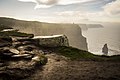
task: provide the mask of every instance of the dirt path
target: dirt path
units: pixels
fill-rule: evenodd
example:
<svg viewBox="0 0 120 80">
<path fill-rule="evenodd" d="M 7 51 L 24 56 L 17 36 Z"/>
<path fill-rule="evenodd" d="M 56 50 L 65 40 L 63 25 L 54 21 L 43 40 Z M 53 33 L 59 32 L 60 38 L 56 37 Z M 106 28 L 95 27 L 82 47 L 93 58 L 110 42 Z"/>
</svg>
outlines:
<svg viewBox="0 0 120 80">
<path fill-rule="evenodd" d="M 34 74 L 28 79 L 31 80 L 50 80 L 50 77 L 54 75 L 51 74 L 56 73 L 55 71 L 57 67 L 65 67 L 63 66 L 68 64 L 67 63 L 65 57 L 56 55 L 54 54 L 49 54 L 45 56 L 49 57 L 48 58 L 48 63 L 47 64 L 43 66 L 42 71 L 41 69 L 36 71 L 35 74 Z M 26 80 L 28 80 L 27 78 Z M 54 71 L 54 69 L 55 69 L 55 70 Z"/>
<path fill-rule="evenodd" d="M 49 59 L 47 64 L 44 67 L 43 65 L 43 70 L 41 71 L 42 70 L 37 70 L 37 72 L 30 77 L 29 80 L 120 80 L 120 62 L 102 62 L 86 61 L 71 61 L 67 60 L 64 58 L 60 56 L 54 54 L 50 54 L 46 56 L 49 58 L 47 59 Z"/>
</svg>

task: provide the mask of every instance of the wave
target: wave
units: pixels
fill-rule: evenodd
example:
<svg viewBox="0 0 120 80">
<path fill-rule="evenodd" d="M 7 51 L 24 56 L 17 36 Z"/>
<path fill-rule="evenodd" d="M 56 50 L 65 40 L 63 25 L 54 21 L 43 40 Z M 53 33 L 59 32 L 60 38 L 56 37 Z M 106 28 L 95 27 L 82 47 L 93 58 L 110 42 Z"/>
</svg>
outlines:
<svg viewBox="0 0 120 80">
<path fill-rule="evenodd" d="M 108 52 L 108 56 L 119 55 L 120 55 L 120 51 L 118 50 L 109 49 Z M 102 53 L 102 49 L 101 51 L 93 52 L 92 53 L 96 55 L 104 55 L 104 53 Z"/>
</svg>

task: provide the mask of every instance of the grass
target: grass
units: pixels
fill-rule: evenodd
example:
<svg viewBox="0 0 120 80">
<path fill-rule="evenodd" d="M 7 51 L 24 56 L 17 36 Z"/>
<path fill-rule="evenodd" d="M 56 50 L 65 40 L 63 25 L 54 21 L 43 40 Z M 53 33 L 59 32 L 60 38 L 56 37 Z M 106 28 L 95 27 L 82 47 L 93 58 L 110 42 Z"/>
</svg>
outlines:
<svg viewBox="0 0 120 80">
<path fill-rule="evenodd" d="M 46 58 L 43 54 L 42 56 L 41 54 L 39 64 L 44 65 L 48 62 L 47 56 Z"/>
<path fill-rule="evenodd" d="M 95 55 L 87 51 L 81 50 L 75 48 L 69 47 L 57 47 L 56 49 L 55 47 L 55 52 L 56 52 L 60 55 L 62 55 L 71 59 L 72 60 L 86 60 L 99 61 L 120 61 L 120 56 L 119 55 L 113 56 L 102 56 L 104 55 L 101 56 Z"/>
<path fill-rule="evenodd" d="M 0 32 L 0 37 L 7 37 L 11 36 L 22 37 L 33 37 L 33 34 L 21 33 L 22 32 L 12 31 L 7 31 L 5 32 Z"/>
<path fill-rule="evenodd" d="M 29 34 L 20 32 L 17 31 L 19 30 L 10 31 L 6 31 L 2 32 L 2 30 L 7 29 L 14 29 L 10 27 L 2 24 L 0 24 L 0 38 L 8 38 L 10 36 L 23 37 L 33 37 L 34 35 L 33 34 Z"/>
</svg>

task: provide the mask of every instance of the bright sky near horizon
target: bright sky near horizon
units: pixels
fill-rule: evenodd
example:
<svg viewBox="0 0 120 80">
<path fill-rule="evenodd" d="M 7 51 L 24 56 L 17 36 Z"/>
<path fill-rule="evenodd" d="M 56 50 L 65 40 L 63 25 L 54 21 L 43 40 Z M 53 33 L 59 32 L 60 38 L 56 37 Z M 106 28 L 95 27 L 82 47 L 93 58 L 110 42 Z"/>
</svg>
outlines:
<svg viewBox="0 0 120 80">
<path fill-rule="evenodd" d="M 3 17 L 9 17 L 26 20 L 33 20 L 45 22 L 56 22 L 63 23 L 61 22 L 68 23 L 73 23 L 90 22 L 109 22 L 120 22 L 120 0 L 0 0 L 0 16 Z"/>
</svg>

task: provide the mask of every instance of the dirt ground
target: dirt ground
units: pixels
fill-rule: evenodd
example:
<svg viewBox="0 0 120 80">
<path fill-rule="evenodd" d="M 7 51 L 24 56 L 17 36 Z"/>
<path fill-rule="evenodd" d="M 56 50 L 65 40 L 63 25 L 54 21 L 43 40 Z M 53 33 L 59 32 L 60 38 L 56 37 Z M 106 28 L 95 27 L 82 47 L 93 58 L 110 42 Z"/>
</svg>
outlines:
<svg viewBox="0 0 120 80">
<path fill-rule="evenodd" d="M 43 66 L 42 71 L 38 69 L 39 70 L 36 70 L 35 74 L 34 74 L 30 77 L 24 80 L 120 80 L 120 62 L 103 62 L 87 61 L 73 61 L 65 59 L 65 57 L 60 56 L 53 54 L 49 54 L 47 55 L 48 59 L 48 63 L 47 64 Z"/>
</svg>

